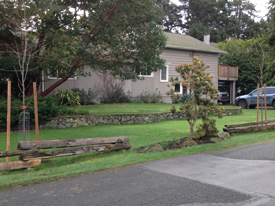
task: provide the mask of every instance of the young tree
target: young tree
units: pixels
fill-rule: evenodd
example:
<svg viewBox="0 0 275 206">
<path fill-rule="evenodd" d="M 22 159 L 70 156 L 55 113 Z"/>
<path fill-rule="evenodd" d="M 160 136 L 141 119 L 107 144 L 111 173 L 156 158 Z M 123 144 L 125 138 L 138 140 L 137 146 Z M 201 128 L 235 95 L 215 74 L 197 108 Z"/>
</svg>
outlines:
<svg viewBox="0 0 275 206">
<path fill-rule="evenodd" d="M 218 107 L 217 102 L 217 89 L 213 85 L 212 80 L 213 76 L 204 71 L 210 66 L 206 66 L 203 61 L 198 58 L 199 57 L 194 57 L 192 64 L 182 64 L 176 67 L 176 71 L 181 75 L 182 80 L 174 81 L 173 84 L 180 84 L 185 87 L 189 90 L 190 100 L 192 95 L 194 99 L 181 106 L 181 110 L 185 113 L 187 120 L 190 126 L 190 139 L 194 138 L 194 126 L 196 123 L 198 118 L 202 118 L 204 124 L 202 125 L 204 133 L 201 135 L 209 135 L 210 132 L 214 135 L 212 131 L 216 131 L 214 133 L 218 131 L 215 127 L 215 121 L 209 119 L 209 115 L 213 115 L 217 116 L 221 119 L 223 111 Z M 210 131 L 206 129 L 205 125 L 209 125 L 212 127 Z M 200 137 L 199 135 L 195 137 Z"/>
<path fill-rule="evenodd" d="M 158 22 L 162 22 L 161 9 L 153 0 L 83 0 L 73 1 L 47 0 L 43 1 L 35 0 L 17 0 L 13 1 L 1 1 L 1 6 L 6 20 L 13 19 L 9 23 L 17 22 L 22 27 L 22 22 L 27 22 L 24 26 L 25 31 L 32 34 L 32 38 L 36 41 L 36 45 L 33 58 L 30 59 L 38 70 L 32 76 L 32 80 L 40 84 L 41 80 L 42 70 L 46 74 L 59 72 L 61 78 L 42 93 L 41 96 L 45 96 L 68 79 L 72 75 L 78 74 L 85 75 L 82 70 L 85 65 L 90 65 L 92 69 L 105 73 L 109 71 L 111 75 L 117 76 L 122 79 L 137 79 L 139 78 L 135 71 L 136 66 L 140 68 L 141 72 L 151 72 L 163 67 L 165 61 L 159 57 L 166 43 L 166 38 L 162 32 Z M 26 17 L 22 16 L 25 11 Z"/>
</svg>

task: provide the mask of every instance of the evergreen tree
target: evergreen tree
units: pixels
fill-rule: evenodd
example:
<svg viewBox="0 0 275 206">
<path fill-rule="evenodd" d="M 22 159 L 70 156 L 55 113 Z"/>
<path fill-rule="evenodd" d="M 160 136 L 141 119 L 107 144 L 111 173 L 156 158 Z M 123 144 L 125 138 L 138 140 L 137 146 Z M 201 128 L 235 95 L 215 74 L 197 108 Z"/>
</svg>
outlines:
<svg viewBox="0 0 275 206">
<path fill-rule="evenodd" d="M 164 18 L 163 18 L 162 22 L 163 30 L 165 31 L 174 32 L 178 32 L 180 31 L 182 26 L 183 26 L 182 17 L 183 17 L 182 10 L 181 6 L 178 6 L 170 1 L 171 0 L 157 0 L 157 4 L 161 6 Z"/>
<path fill-rule="evenodd" d="M 246 94 L 248 93 L 257 87 L 257 83 L 267 82 L 269 77 L 265 76 L 266 70 L 265 70 L 268 59 L 269 47 L 264 37 L 257 37 L 259 38 L 254 38 L 247 40 L 233 38 L 229 40 L 225 43 L 222 42 L 218 43 L 218 48 L 227 51 L 227 53 L 220 56 L 219 60 L 219 64 L 224 65 L 237 66 L 239 67 L 238 78 L 236 85 L 237 89 L 238 87 L 239 94 Z"/>
<path fill-rule="evenodd" d="M 202 41 L 204 34 L 210 34 L 212 42 L 216 42 L 225 41 L 225 40 L 233 37 L 238 38 L 247 39 L 255 37 L 259 34 L 263 34 L 267 29 L 266 21 L 255 22 L 255 14 L 256 10 L 254 5 L 248 1 L 242 0 L 181 0 L 183 7 L 186 22 L 183 27 L 183 31 L 192 36 Z"/>
</svg>

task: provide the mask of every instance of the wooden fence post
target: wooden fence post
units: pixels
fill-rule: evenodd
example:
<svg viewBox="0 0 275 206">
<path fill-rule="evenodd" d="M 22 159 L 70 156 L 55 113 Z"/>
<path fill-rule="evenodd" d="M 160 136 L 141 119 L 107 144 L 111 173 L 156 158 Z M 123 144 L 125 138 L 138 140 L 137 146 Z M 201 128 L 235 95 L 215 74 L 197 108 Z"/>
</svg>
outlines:
<svg viewBox="0 0 275 206">
<path fill-rule="evenodd" d="M 38 113 L 37 98 L 37 93 L 36 86 L 36 82 L 33 82 L 33 87 L 34 101 L 35 117 L 35 125 L 36 137 L 36 141 L 39 141 L 39 126 L 38 117 Z"/>
<path fill-rule="evenodd" d="M 10 123 L 11 119 L 10 121 L 11 117 L 11 81 L 8 81 L 8 86 L 7 101 L 7 151 L 10 151 Z M 9 162 L 10 161 L 9 157 L 6 157 L 6 162 Z"/>
</svg>

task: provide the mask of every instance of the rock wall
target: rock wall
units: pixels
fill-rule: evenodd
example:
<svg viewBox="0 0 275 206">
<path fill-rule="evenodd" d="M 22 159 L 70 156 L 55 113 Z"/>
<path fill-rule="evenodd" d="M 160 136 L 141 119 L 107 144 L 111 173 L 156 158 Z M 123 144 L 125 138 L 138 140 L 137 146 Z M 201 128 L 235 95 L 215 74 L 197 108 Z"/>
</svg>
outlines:
<svg viewBox="0 0 275 206">
<path fill-rule="evenodd" d="M 113 115 L 88 115 L 84 116 L 64 117 L 58 117 L 54 118 L 49 122 L 42 126 L 42 127 L 47 128 L 66 128 L 84 126 L 106 125 L 107 124 L 145 124 L 153 122 L 157 122 L 166 120 L 170 120 L 185 119 L 184 113 L 180 112 L 170 113 L 169 111 L 168 113 L 148 114 L 135 114 Z M 225 111 L 225 115 L 233 115 L 242 113 L 242 109 L 240 108 L 236 108 L 238 109 L 228 109 Z"/>
</svg>

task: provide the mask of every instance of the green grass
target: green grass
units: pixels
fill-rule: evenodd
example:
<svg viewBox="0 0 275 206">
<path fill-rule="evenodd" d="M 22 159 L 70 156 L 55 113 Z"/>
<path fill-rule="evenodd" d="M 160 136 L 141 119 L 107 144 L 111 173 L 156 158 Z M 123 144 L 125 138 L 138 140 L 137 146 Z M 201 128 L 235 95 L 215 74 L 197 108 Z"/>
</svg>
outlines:
<svg viewBox="0 0 275 206">
<path fill-rule="evenodd" d="M 62 129 L 47 129 L 40 132 L 40 140 L 68 139 L 79 138 L 113 137 L 116 136 L 129 136 L 133 148 L 126 151 L 119 151 L 92 153 L 73 156 L 62 157 L 45 160 L 42 160 L 41 166 L 28 170 L 0 171 L 0 188 L 5 188 L 13 186 L 18 186 L 32 184 L 38 182 L 53 180 L 58 178 L 74 176 L 80 174 L 128 165 L 144 162 L 204 152 L 217 149 L 230 147 L 257 142 L 275 139 L 275 134 L 274 130 L 270 130 L 250 133 L 242 133 L 233 135 L 229 140 L 214 144 L 208 144 L 158 153 L 144 154 L 146 153 L 137 154 L 133 149 L 147 146 L 151 144 L 165 140 L 173 140 L 173 138 L 180 138 L 188 136 L 189 132 L 189 125 L 186 120 L 172 120 L 160 122 L 140 125 L 106 125 L 90 127 L 86 127 Z M 243 110 L 243 114 L 232 116 L 227 116 L 217 120 L 218 129 L 222 130 L 223 126 L 227 124 L 232 124 L 256 121 L 256 109 L 252 110 Z M 6 133 L 0 133 L 0 151 L 6 151 Z M 18 134 L 17 132 L 11 133 L 11 150 L 16 150 Z M 275 110 L 268 110 L 268 119 L 275 119 Z M 35 132 L 30 132 L 31 139 L 35 140 Z M 11 157 L 11 161 L 16 161 L 18 157 Z M 6 158 L 1 158 L 0 162 L 4 162 Z M 202 123 L 199 119 L 198 123 Z"/>
<path fill-rule="evenodd" d="M 148 104 L 142 103 L 121 103 L 119 104 L 104 104 L 90 105 L 74 107 L 72 107 L 76 109 L 82 108 L 86 109 L 90 112 L 88 113 L 103 114 L 142 114 L 155 113 L 170 112 L 170 109 L 172 105 L 176 106 L 177 111 L 179 111 L 180 104 L 175 104 L 155 103 Z M 236 106 L 232 105 L 226 105 L 223 107 L 228 108 L 237 108 Z"/>
</svg>

